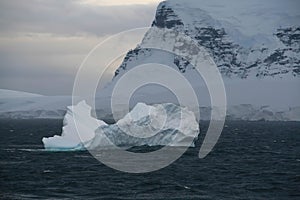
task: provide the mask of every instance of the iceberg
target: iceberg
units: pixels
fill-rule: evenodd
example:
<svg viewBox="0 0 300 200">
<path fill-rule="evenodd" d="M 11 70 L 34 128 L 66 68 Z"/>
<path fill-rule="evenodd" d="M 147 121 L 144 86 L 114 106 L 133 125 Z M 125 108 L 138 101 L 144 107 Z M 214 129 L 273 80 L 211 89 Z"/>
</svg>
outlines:
<svg viewBox="0 0 300 200">
<path fill-rule="evenodd" d="M 42 139 L 45 149 L 52 150 L 79 150 L 84 147 L 84 143 L 89 141 L 94 138 L 95 134 L 95 130 L 102 125 L 106 125 L 106 123 L 91 116 L 91 107 L 83 101 L 74 106 L 68 106 L 63 122 L 64 126 L 63 127 L 61 136 L 56 135 L 52 137 Z M 85 133 L 79 135 L 78 133 Z M 81 119 L 76 121 L 75 119 Z"/>
<path fill-rule="evenodd" d="M 199 125 L 193 112 L 188 110 L 186 107 L 181 107 L 171 103 L 148 105 L 143 103 L 139 103 L 128 113 L 115 124 L 108 124 L 91 116 L 91 107 L 84 101 L 83 101 L 74 106 L 69 106 L 66 114 L 64 118 L 64 125 L 61 136 L 56 135 L 52 137 L 41 139 L 46 150 L 66 151 L 75 150 L 95 150 L 103 148 L 116 147 L 124 147 L 128 148 L 138 146 L 195 146 L 194 142 L 199 133 Z"/>
</svg>

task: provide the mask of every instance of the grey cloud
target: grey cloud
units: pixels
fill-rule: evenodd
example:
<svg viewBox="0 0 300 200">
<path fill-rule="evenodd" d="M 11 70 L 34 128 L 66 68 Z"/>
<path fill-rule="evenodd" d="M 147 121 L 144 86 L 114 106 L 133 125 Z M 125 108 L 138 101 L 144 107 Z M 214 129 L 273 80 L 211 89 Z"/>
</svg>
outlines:
<svg viewBox="0 0 300 200">
<path fill-rule="evenodd" d="M 86 4 L 80 4 L 78 0 L 50 0 L 52 1 L 30 0 L 23 1 L 15 0 L 2 0 L 0 3 L 0 25 L 2 34 L 23 32 L 32 32 L 70 35 L 91 34 L 100 36 L 138 27 L 149 26 L 154 16 L 156 4 L 142 5 L 112 6 L 93 6 Z"/>
<path fill-rule="evenodd" d="M 73 81 L 79 65 L 88 52 L 97 44 L 109 35 L 128 29 L 149 26 L 154 16 L 156 5 L 100 6 L 80 5 L 78 0 L 2 0 L 0 2 L 0 77 L 0 88 L 19 90 L 50 95 L 55 95 L 70 94 L 72 90 Z"/>
</svg>

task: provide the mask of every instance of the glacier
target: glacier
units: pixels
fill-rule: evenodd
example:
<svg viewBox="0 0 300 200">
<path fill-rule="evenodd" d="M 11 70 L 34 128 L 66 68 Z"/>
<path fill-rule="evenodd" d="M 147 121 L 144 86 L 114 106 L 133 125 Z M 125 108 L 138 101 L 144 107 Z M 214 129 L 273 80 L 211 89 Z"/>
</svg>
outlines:
<svg viewBox="0 0 300 200">
<path fill-rule="evenodd" d="M 108 124 L 91 116 L 91 107 L 84 101 L 83 101 L 74 106 L 69 106 L 66 114 L 64 118 L 64 125 L 61 136 L 57 135 L 48 138 L 44 137 L 42 141 L 46 150 L 60 151 L 67 150 L 95 150 L 103 148 L 108 148 L 116 146 L 129 148 L 136 146 L 194 146 L 194 142 L 199 133 L 199 125 L 193 112 L 184 107 L 180 107 L 171 103 L 151 105 L 147 105 L 143 103 L 139 103 L 127 114 L 121 119 L 114 124 Z"/>
</svg>

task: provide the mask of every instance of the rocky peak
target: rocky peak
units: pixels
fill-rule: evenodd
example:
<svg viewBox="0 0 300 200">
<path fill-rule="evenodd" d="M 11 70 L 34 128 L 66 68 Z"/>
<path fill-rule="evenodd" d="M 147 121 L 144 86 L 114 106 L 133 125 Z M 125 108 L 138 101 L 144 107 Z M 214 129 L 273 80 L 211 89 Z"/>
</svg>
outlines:
<svg viewBox="0 0 300 200">
<path fill-rule="evenodd" d="M 155 19 L 152 24 L 152 26 L 155 26 L 161 28 L 167 28 L 169 29 L 174 28 L 177 26 L 183 26 L 183 23 L 179 17 L 177 16 L 172 8 L 168 6 L 166 1 L 161 3 L 160 4 L 157 9 L 155 17 Z"/>
</svg>

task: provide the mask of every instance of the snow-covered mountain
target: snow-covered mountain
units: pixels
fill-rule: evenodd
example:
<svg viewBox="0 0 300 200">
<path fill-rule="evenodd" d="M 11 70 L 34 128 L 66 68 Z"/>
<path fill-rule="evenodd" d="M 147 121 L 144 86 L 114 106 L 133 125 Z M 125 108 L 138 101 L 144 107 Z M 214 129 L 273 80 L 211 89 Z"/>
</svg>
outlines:
<svg viewBox="0 0 300 200">
<path fill-rule="evenodd" d="M 272 112 L 273 118 L 282 119 L 278 113 L 299 109 L 300 104 L 300 94 L 299 90 L 300 82 L 300 18 L 299 9 L 300 3 L 296 0 L 285 1 L 275 0 L 255 0 L 251 1 L 239 0 L 168 0 L 159 4 L 151 29 L 147 32 L 142 41 L 136 48 L 128 52 L 122 64 L 116 71 L 114 79 L 107 90 L 111 90 L 123 75 L 135 67 L 144 63 L 160 63 L 171 67 L 177 70 L 191 82 L 203 107 L 210 107 L 209 95 L 205 94 L 205 87 L 201 82 L 194 67 L 184 58 L 155 49 L 146 47 L 151 46 L 170 45 L 174 47 L 183 45 L 180 40 L 174 39 L 174 34 L 161 34 L 159 29 L 167 29 L 182 33 L 191 38 L 207 51 L 216 64 L 223 77 L 227 95 L 229 114 L 234 119 L 239 118 L 248 119 L 271 118 L 262 116 L 268 115 Z M 244 117 L 236 112 L 239 107 L 243 113 L 245 106 L 250 107 L 258 113 L 264 113 L 256 115 L 246 112 Z M 157 92 L 158 95 L 152 95 L 153 102 L 157 102 L 166 97 Z M 192 47 L 188 53 L 193 54 Z M 152 100 L 146 99 L 148 104 Z M 147 96 L 145 90 L 143 96 Z M 235 114 L 230 114 L 231 110 Z"/>
<path fill-rule="evenodd" d="M 245 79 L 249 77 L 257 77 L 261 78 L 268 77 L 299 77 L 300 73 L 300 18 L 299 9 L 300 3 L 296 0 L 281 1 L 279 0 L 254 0 L 250 1 L 240 0 L 229 0 L 225 1 L 219 0 L 170 0 L 160 3 L 157 9 L 155 18 L 152 27 L 173 29 L 179 32 L 184 33 L 195 40 L 210 53 L 222 74 L 227 77 L 238 78 Z M 152 50 L 142 50 L 138 47 L 128 53 L 121 67 L 117 70 L 116 75 L 121 71 L 133 65 L 135 61 L 143 59 L 152 55 Z M 188 65 L 180 62 L 175 56 L 173 62 L 181 72 L 185 73 L 187 69 Z M 142 42 L 141 47 L 145 43 L 148 38 L 155 37 L 155 33 L 149 31 Z"/>
<path fill-rule="evenodd" d="M 253 0 L 249 1 L 243 0 L 168 0 L 159 4 L 151 27 L 138 46 L 128 52 L 120 67 L 116 70 L 114 79 L 103 90 L 99 91 L 96 103 L 98 118 L 111 118 L 109 107 L 112 90 L 121 77 L 130 70 L 139 65 L 146 63 L 159 63 L 167 65 L 181 73 L 192 85 L 195 90 L 200 101 L 201 119 L 208 120 L 210 116 L 210 101 L 205 84 L 191 64 L 181 57 L 160 50 L 148 48 L 149 44 L 155 45 L 166 44 L 166 40 L 171 42 L 167 45 L 174 46 L 178 45 L 178 41 L 170 34 L 161 35 L 158 30 L 162 28 L 182 33 L 193 39 L 208 52 L 216 64 L 223 77 L 227 95 L 228 107 L 228 119 L 237 120 L 293 120 L 300 121 L 300 94 L 299 90 L 300 82 L 300 16 L 299 11 L 300 3 L 296 0 Z M 71 97 L 32 97 L 19 99 L 12 97 L 9 101 L 0 99 L 0 116 L 19 118 L 63 117 L 67 106 L 71 104 Z M 141 100 L 148 104 L 155 103 L 176 103 L 172 95 L 160 89 L 143 88 L 132 100 L 132 107 Z"/>
</svg>

